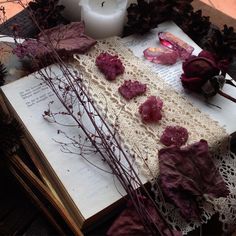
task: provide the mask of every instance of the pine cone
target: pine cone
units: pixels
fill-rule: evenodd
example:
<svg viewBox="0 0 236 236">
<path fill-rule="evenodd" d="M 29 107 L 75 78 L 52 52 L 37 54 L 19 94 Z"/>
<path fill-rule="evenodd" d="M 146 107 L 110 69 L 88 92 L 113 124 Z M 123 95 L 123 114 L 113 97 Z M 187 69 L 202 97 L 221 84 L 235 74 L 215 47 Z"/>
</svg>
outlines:
<svg viewBox="0 0 236 236">
<path fill-rule="evenodd" d="M 189 15 L 189 16 L 184 19 L 179 25 L 187 35 L 191 37 L 198 45 L 202 39 L 208 32 L 210 30 L 211 24 L 209 20 L 209 17 L 202 16 L 202 12 L 203 11 L 199 10 L 195 12 L 192 11 Z"/>
<path fill-rule="evenodd" d="M 232 61 L 234 55 L 235 57 L 236 53 L 236 34 L 231 26 L 229 29 L 226 25 L 222 31 L 217 27 L 212 26 L 207 35 L 200 41 L 200 45 L 202 48 L 212 52 L 216 53 L 219 58 L 220 59 L 224 59 L 230 61 Z"/>
<path fill-rule="evenodd" d="M 173 20 L 177 22 L 179 21 L 189 14 L 193 9 L 191 5 L 192 0 L 154 0 L 149 2 L 149 3 L 144 0 L 138 0 L 136 4 L 131 4 L 129 8 L 127 9 L 128 13 L 127 15 L 128 19 L 127 25 L 124 29 L 124 35 L 126 36 L 134 33 L 143 34 L 156 27 L 160 23 L 169 20 Z"/>
<path fill-rule="evenodd" d="M 32 11 L 34 16 L 35 16 L 37 22 L 40 26 L 42 29 L 46 29 L 51 28 L 60 24 L 67 24 L 70 22 L 64 18 L 61 14 L 65 7 L 62 5 L 58 5 L 59 0 L 37 0 L 33 2 L 29 2 L 29 7 Z"/>
</svg>

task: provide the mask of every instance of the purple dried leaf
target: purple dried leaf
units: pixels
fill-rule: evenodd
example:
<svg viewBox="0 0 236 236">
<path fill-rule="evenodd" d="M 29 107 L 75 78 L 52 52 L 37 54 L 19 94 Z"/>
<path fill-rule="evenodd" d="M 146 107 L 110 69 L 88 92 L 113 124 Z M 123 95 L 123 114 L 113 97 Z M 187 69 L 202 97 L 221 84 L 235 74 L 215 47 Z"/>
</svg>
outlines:
<svg viewBox="0 0 236 236">
<path fill-rule="evenodd" d="M 43 57 L 44 61 L 49 59 L 48 56 L 53 54 L 53 47 L 58 54 L 64 58 L 73 54 L 74 53 L 84 53 L 93 46 L 96 42 L 95 40 L 85 35 L 84 34 L 84 24 L 81 22 L 75 22 L 68 25 L 62 25 L 43 31 L 43 33 L 39 34 L 37 40 L 31 39 L 26 40 L 21 44 L 17 45 L 17 46 L 13 51 L 18 57 L 22 58 L 26 56 L 35 58 L 39 59 Z M 48 62 L 50 63 L 50 59 Z"/>
<path fill-rule="evenodd" d="M 159 151 L 160 181 L 163 192 L 167 199 L 176 205 L 179 209 L 183 217 L 187 220 L 194 219 L 198 219 L 201 212 L 198 203 L 199 199 L 203 199 L 203 194 L 207 194 L 212 197 L 218 198 L 219 197 L 225 197 L 230 193 L 222 177 L 216 167 L 209 152 L 207 143 L 204 139 L 185 148 L 181 149 L 179 147 L 173 146 L 168 148 L 164 148 Z"/>
<path fill-rule="evenodd" d="M 147 230 L 143 225 L 141 220 L 138 215 L 136 210 L 131 202 L 129 202 L 128 205 L 118 218 L 116 220 L 108 231 L 107 234 L 109 236 L 117 236 L 138 235 L 154 235 L 147 231 Z M 173 230 L 170 230 L 170 229 L 166 223 L 167 222 L 164 222 L 159 214 L 153 206 L 150 200 L 147 199 L 143 197 L 139 200 L 145 204 L 147 213 L 151 216 L 153 222 L 157 225 L 160 232 L 159 236 L 181 236 L 182 234 L 181 232 Z"/>
<path fill-rule="evenodd" d="M 96 44 L 96 40 L 93 39 L 89 37 L 84 34 L 84 23 L 82 22 L 73 22 L 73 23 L 66 25 L 60 25 L 44 31 L 44 34 L 40 33 L 38 36 L 38 39 L 43 42 L 48 42 L 48 40 L 52 43 L 53 47 L 59 52 L 62 50 L 72 54 L 73 53 L 83 53 L 85 52 L 94 45 Z M 45 38 L 45 34 L 46 36 L 48 38 Z"/>
</svg>

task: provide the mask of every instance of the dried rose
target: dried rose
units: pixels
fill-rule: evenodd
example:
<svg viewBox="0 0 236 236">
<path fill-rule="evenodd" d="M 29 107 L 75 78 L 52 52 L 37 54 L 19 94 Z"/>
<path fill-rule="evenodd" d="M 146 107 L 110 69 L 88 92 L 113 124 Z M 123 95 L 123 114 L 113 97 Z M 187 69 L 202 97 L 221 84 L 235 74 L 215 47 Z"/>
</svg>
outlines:
<svg viewBox="0 0 236 236">
<path fill-rule="evenodd" d="M 215 198 L 225 197 L 230 193 L 223 179 L 215 165 L 208 149 L 208 143 L 204 140 L 200 140 L 200 141 L 182 149 L 175 146 L 164 148 L 159 151 L 160 182 L 160 184 L 163 192 L 167 199 L 178 207 L 182 216 L 187 220 L 192 219 L 199 219 L 201 211 L 199 204 L 199 200 L 204 200 L 204 196 L 205 194 Z"/>
<path fill-rule="evenodd" d="M 164 145 L 169 146 L 174 145 L 179 147 L 183 145 L 187 142 L 188 138 L 188 132 L 186 128 L 179 126 L 167 126 L 162 135 L 160 139 L 160 140 Z"/>
<path fill-rule="evenodd" d="M 96 65 L 99 69 L 105 76 L 107 80 L 111 81 L 116 79 L 116 76 L 120 75 L 124 73 L 124 67 L 121 61 L 116 54 L 115 56 L 114 56 L 110 54 L 105 52 L 106 53 L 101 53 L 96 59 Z"/>
<path fill-rule="evenodd" d="M 144 102 L 144 103 L 140 105 L 139 110 L 140 115 L 143 122 L 157 122 L 162 119 L 162 116 L 161 111 L 163 106 L 163 102 L 162 101 L 159 97 L 151 96 Z"/>
<path fill-rule="evenodd" d="M 216 56 L 211 53 L 206 51 L 201 51 L 198 56 L 192 56 L 186 60 L 183 64 L 183 73 L 180 78 L 183 86 L 188 89 L 194 92 L 201 93 L 206 97 L 210 97 L 216 95 L 217 93 L 234 102 L 236 102 L 236 99 L 221 91 L 225 83 L 229 84 L 236 87 L 230 80 L 225 79 L 225 75 L 229 64 L 227 60 L 217 60 Z"/>
<path fill-rule="evenodd" d="M 192 56 L 184 62 L 183 63 L 183 68 L 184 74 L 181 75 L 181 80 L 184 87 L 190 90 L 197 92 L 201 92 L 202 87 L 206 82 L 208 80 L 214 76 L 219 74 L 220 70 L 217 65 L 216 61 L 213 56 L 209 53 L 203 51 L 197 56 Z"/>
<path fill-rule="evenodd" d="M 146 84 L 143 84 L 138 81 L 134 81 L 128 80 L 128 81 L 126 80 L 118 89 L 119 93 L 127 100 L 129 100 L 137 96 L 141 95 L 146 92 L 147 87 Z"/>
</svg>

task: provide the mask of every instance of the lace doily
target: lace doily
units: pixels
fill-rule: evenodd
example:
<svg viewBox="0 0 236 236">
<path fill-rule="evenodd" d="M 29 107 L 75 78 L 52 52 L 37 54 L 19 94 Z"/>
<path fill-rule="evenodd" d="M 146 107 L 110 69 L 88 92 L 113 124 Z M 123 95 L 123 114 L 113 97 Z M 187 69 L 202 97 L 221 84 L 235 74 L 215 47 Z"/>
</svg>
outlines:
<svg viewBox="0 0 236 236">
<path fill-rule="evenodd" d="M 220 212 L 222 222 L 231 224 L 235 223 L 234 207 L 236 202 L 235 192 L 236 194 L 236 165 L 235 156 L 229 152 L 229 136 L 223 127 L 195 107 L 184 97 L 177 92 L 140 60 L 134 56 L 130 50 L 124 47 L 118 38 L 111 38 L 103 41 L 99 41 L 97 45 L 85 55 L 75 55 L 75 65 L 82 73 L 83 77 L 83 81 L 101 112 L 106 115 L 109 123 L 114 124 L 118 127 L 120 136 L 125 145 L 134 156 L 140 170 L 151 181 L 154 176 L 158 176 L 158 152 L 163 146 L 160 142 L 160 137 L 166 126 L 173 125 L 179 125 L 185 127 L 189 133 L 189 137 L 188 144 L 204 139 L 208 141 L 209 146 L 214 156 L 215 161 L 232 194 L 226 199 L 221 199 L 215 200 L 214 205 L 206 202 L 203 207 L 202 223 L 207 221 L 216 211 Z M 113 55 L 118 55 L 125 67 L 125 73 L 112 82 L 105 79 L 103 74 L 99 71 L 95 64 L 96 57 L 103 52 L 107 52 Z M 142 103 L 151 95 L 159 96 L 164 101 L 163 112 L 163 119 L 157 124 L 143 124 L 138 113 L 138 107 Z M 156 191 L 156 197 L 167 220 L 174 228 L 179 229 L 185 234 L 201 224 L 198 222 L 186 223 L 179 215 L 177 210 L 171 205 L 162 203 L 158 198 L 158 193 L 153 184 L 154 191 Z M 119 94 L 118 90 L 119 86 L 123 84 L 124 80 L 137 80 L 147 85 L 148 90 L 145 95 L 136 98 L 128 102 Z"/>
</svg>

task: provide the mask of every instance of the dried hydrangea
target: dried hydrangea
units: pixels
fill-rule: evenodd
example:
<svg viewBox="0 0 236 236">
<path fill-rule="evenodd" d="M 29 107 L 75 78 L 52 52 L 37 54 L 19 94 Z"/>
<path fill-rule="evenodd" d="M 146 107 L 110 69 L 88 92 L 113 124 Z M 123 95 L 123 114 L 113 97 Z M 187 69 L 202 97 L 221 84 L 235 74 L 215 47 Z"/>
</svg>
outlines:
<svg viewBox="0 0 236 236">
<path fill-rule="evenodd" d="M 167 126 L 164 131 L 160 139 L 161 143 L 162 143 L 166 146 L 169 146 L 174 145 L 179 147 L 183 145 L 187 142 L 188 138 L 188 132 L 186 128 L 179 126 Z"/>
<path fill-rule="evenodd" d="M 150 96 L 145 102 L 141 104 L 139 108 L 139 112 L 141 116 L 141 118 L 144 123 L 148 123 L 157 122 L 161 120 L 162 118 L 161 109 L 162 111 L 163 104 L 162 100 L 158 97 L 152 96 Z"/>
<path fill-rule="evenodd" d="M 144 94 L 146 91 L 147 87 L 146 85 L 139 82 L 140 81 L 135 81 L 127 80 L 118 88 L 119 93 L 127 100 L 130 100 L 135 97 Z"/>
<path fill-rule="evenodd" d="M 121 61 L 116 54 L 114 56 L 108 53 L 104 52 L 105 53 L 101 53 L 96 59 L 96 65 L 99 69 L 105 76 L 106 79 L 110 81 L 111 81 L 115 80 L 117 76 L 123 74 L 125 69 Z"/>
</svg>

